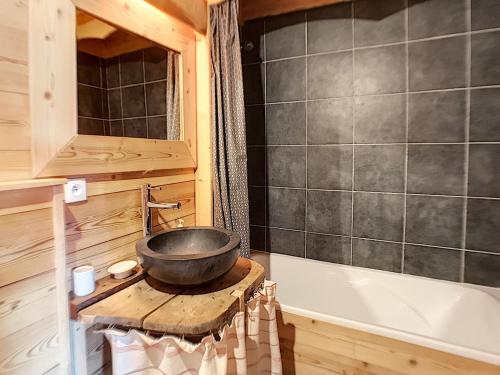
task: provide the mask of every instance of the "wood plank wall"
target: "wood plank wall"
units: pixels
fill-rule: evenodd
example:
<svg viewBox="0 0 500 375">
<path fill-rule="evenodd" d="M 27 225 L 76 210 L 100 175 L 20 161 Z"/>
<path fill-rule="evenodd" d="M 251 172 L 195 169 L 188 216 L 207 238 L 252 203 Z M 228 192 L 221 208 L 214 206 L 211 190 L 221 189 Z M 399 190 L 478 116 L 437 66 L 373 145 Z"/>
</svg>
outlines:
<svg viewBox="0 0 500 375">
<path fill-rule="evenodd" d="M 57 368 L 61 361 L 60 350 L 58 346 L 58 319 L 53 221 L 53 187 L 0 192 L 0 226 L 2 235 L 0 237 L 0 374 L 41 374 Z"/>
<path fill-rule="evenodd" d="M 29 108 L 28 51 L 28 0 L 3 0 L 0 15 L 0 158 L 1 162 L 0 175 L 0 181 L 26 179 L 31 177 L 31 130 L 29 120 Z"/>
<path fill-rule="evenodd" d="M 485 375 L 500 374 L 500 367 L 412 344 L 340 326 L 285 312 L 278 311 L 278 327 L 283 367 L 283 374 L 304 375 L 314 374 L 321 375 L 331 374 L 386 375 Z"/>
</svg>

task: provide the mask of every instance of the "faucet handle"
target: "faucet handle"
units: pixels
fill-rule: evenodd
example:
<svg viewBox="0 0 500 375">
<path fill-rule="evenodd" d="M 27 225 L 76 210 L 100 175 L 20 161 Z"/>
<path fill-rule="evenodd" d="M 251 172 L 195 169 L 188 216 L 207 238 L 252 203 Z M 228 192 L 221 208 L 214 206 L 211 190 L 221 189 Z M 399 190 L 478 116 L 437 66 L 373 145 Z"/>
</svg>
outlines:
<svg viewBox="0 0 500 375">
<path fill-rule="evenodd" d="M 162 187 L 160 186 L 156 186 L 154 187 L 148 184 L 147 187 L 148 190 L 162 190 Z"/>
</svg>

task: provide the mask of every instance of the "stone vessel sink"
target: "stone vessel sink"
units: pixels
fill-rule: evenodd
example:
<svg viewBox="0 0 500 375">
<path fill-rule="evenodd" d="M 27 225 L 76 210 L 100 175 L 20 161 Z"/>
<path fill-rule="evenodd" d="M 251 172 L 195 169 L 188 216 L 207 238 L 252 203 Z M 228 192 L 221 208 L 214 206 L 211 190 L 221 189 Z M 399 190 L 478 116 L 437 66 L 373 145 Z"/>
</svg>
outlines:
<svg viewBox="0 0 500 375">
<path fill-rule="evenodd" d="M 173 285 L 192 286 L 202 284 L 215 279 L 231 269 L 239 256 L 240 242 L 240 237 L 237 233 L 214 227 L 186 227 L 167 230 L 147 236 L 136 243 L 136 249 L 139 260 L 145 272 L 155 279 Z"/>
</svg>

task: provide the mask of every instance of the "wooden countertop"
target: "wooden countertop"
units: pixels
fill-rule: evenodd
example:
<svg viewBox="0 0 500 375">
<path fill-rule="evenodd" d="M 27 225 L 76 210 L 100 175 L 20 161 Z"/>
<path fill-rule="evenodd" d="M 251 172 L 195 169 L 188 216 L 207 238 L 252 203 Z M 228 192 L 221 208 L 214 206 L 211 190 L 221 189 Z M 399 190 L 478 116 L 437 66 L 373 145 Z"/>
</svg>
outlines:
<svg viewBox="0 0 500 375">
<path fill-rule="evenodd" d="M 119 280 L 108 278 L 98 281 L 96 292 L 88 296 L 71 299 L 71 306 L 72 318 L 88 324 L 98 323 L 109 324 L 178 335 L 199 335 L 217 331 L 225 324 L 230 322 L 233 317 L 240 309 L 240 297 L 246 302 L 261 285 L 264 280 L 264 270 L 262 266 L 253 260 L 240 257 L 235 265 L 227 274 L 208 284 L 199 287 L 189 288 L 175 287 L 160 283 L 148 276 L 144 276 L 140 272 L 129 278 L 124 280 L 124 287 L 120 289 Z"/>
</svg>

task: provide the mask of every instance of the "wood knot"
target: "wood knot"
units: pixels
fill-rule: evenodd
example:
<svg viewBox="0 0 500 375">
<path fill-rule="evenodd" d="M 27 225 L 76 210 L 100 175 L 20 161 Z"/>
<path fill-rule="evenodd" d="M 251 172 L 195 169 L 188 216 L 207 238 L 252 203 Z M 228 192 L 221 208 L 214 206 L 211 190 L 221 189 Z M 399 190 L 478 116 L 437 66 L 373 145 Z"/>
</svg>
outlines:
<svg viewBox="0 0 500 375">
<path fill-rule="evenodd" d="M 128 3 L 126 3 L 125 2 L 124 7 L 126 10 L 130 10 L 130 7 Z"/>
<path fill-rule="evenodd" d="M 417 364 L 417 360 L 412 358 L 410 359 L 409 360 L 409 364 L 412 366 L 416 366 Z"/>
<path fill-rule="evenodd" d="M 52 97 L 52 95 L 50 91 L 45 91 L 44 96 L 44 97 L 46 100 L 50 100 Z"/>
</svg>

